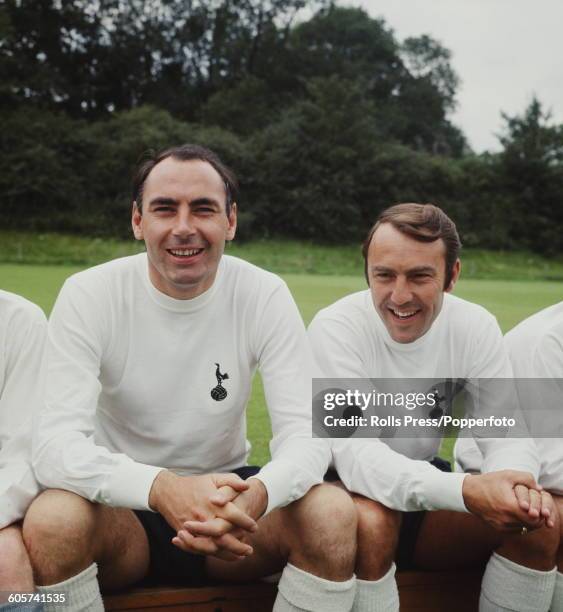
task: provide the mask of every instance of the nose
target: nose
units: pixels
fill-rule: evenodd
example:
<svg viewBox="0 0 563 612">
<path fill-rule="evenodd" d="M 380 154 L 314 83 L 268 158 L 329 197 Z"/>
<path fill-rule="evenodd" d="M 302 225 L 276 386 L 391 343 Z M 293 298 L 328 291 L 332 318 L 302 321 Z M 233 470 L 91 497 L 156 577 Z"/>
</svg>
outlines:
<svg viewBox="0 0 563 612">
<path fill-rule="evenodd" d="M 400 276 L 396 279 L 391 296 L 391 300 L 398 306 L 408 303 L 412 300 L 412 293 L 410 289 L 408 281 L 406 278 Z"/>
<path fill-rule="evenodd" d="M 194 234 L 195 233 L 195 229 L 193 221 L 193 217 L 188 207 L 180 206 L 178 209 L 174 219 L 174 225 L 172 231 L 173 235 L 180 238 L 184 238 Z"/>
</svg>

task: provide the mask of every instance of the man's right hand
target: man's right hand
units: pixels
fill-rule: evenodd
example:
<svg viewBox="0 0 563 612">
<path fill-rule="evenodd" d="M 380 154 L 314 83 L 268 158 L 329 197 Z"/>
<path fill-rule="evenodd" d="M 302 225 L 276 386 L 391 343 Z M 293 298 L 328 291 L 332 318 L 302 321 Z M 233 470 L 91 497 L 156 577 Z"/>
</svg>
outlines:
<svg viewBox="0 0 563 612">
<path fill-rule="evenodd" d="M 177 531 L 181 530 L 185 522 L 190 520 L 205 521 L 219 516 L 237 527 L 249 532 L 256 531 L 256 522 L 232 502 L 239 494 L 249 488 L 249 484 L 235 474 L 213 474 L 197 476 L 179 476 L 164 469 L 155 477 L 149 496 L 149 504 L 151 508 L 162 515 L 171 527 Z M 224 542 L 224 547 L 227 552 L 240 557 L 252 554 L 252 547 L 233 537 Z M 192 552 L 202 554 L 215 554 L 217 550 L 211 550 L 208 538 L 193 538 L 188 549 Z"/>
<path fill-rule="evenodd" d="M 494 528 L 500 531 L 518 531 L 525 527 L 529 529 L 535 529 L 545 524 L 550 527 L 549 513 L 545 511 L 549 505 L 541 486 L 536 483 L 532 475 L 524 472 L 509 470 L 504 470 L 485 474 L 475 475 L 469 475 L 464 479 L 462 491 L 464 502 L 468 510 L 488 523 Z M 526 500 L 532 500 L 531 504 L 526 504 Z M 527 497 L 525 491 L 529 492 Z"/>
</svg>

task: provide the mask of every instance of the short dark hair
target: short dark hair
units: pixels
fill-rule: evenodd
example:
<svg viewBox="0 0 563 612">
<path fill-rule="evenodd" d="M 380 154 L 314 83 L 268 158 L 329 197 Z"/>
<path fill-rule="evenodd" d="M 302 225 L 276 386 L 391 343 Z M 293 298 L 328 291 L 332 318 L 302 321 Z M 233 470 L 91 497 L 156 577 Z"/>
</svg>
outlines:
<svg viewBox="0 0 563 612">
<path fill-rule="evenodd" d="M 446 251 L 445 256 L 446 272 L 444 289 L 448 288 L 452 280 L 454 265 L 458 258 L 462 245 L 454 222 L 438 207 L 432 204 L 402 203 L 388 208 L 381 213 L 370 230 L 362 246 L 362 252 L 364 259 L 364 270 L 366 279 L 369 285 L 369 279 L 367 258 L 369 247 L 375 232 L 379 226 L 385 223 L 389 223 L 404 234 L 421 242 L 433 242 L 439 239 L 443 240 Z"/>
<path fill-rule="evenodd" d="M 145 159 L 139 166 L 133 178 L 132 197 L 138 208 L 142 213 L 142 200 L 145 183 L 150 173 L 157 164 L 169 157 L 182 161 L 199 160 L 209 163 L 219 174 L 224 184 L 226 196 L 226 214 L 230 215 L 232 204 L 237 200 L 239 187 L 236 175 L 228 166 L 224 164 L 217 154 L 205 147 L 194 144 L 184 144 L 179 146 L 169 147 L 158 152 L 148 151 L 145 155 Z"/>
</svg>

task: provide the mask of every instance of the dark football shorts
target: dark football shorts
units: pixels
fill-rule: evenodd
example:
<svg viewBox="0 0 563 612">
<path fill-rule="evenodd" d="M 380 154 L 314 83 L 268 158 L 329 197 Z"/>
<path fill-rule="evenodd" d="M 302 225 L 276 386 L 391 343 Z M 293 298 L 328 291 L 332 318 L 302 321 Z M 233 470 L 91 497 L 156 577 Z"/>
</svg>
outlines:
<svg viewBox="0 0 563 612">
<path fill-rule="evenodd" d="M 133 511 L 141 523 L 147 535 L 149 545 L 150 557 L 149 573 L 142 581 L 143 585 L 166 583 L 185 586 L 204 586 L 207 581 L 205 569 L 205 556 L 184 551 L 172 544 L 171 540 L 176 536 L 176 532 L 160 514 L 149 511 Z M 245 480 L 257 474 L 261 468 L 254 466 L 245 466 L 232 471 Z"/>
<path fill-rule="evenodd" d="M 396 557 L 396 565 L 399 570 L 404 570 L 415 569 L 413 558 L 418 537 L 426 511 L 414 511 L 410 512 L 403 512 Z M 435 457 L 430 463 L 439 469 L 444 472 L 451 472 L 451 467 L 449 462 L 439 457 Z M 337 472 L 331 469 L 325 474 L 325 481 L 332 482 L 339 480 Z"/>
<path fill-rule="evenodd" d="M 398 570 L 410 570 L 415 569 L 414 558 L 414 554 L 418 537 L 426 511 L 403 512 L 396 557 L 396 563 Z M 449 462 L 439 457 L 435 457 L 430 463 L 443 472 L 451 472 L 451 466 Z"/>
</svg>

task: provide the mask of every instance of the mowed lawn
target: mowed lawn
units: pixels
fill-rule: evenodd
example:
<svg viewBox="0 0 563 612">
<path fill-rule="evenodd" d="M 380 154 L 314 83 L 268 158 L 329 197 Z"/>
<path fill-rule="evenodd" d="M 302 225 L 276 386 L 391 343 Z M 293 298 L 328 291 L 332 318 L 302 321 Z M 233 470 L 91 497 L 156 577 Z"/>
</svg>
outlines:
<svg viewBox="0 0 563 612">
<path fill-rule="evenodd" d="M 563 299 L 563 284 L 558 282 L 480 280 L 459 281 L 455 291 L 456 295 L 480 304 L 495 314 L 503 331 L 507 331 L 527 316 Z M 0 287 L 24 296 L 38 304 L 49 314 L 64 279 L 81 268 L 61 266 L 43 266 L 0 264 Z M 333 276 L 298 274 L 283 274 L 307 324 L 317 311 L 349 293 L 365 289 L 365 280 L 358 276 Z M 269 458 L 268 444 L 271 434 L 261 383 L 258 376 L 255 381 L 248 412 L 249 437 L 253 445 L 251 461 L 258 464 L 264 464 Z M 446 440 L 443 449 L 443 454 L 450 459 L 453 440 Z"/>
</svg>

